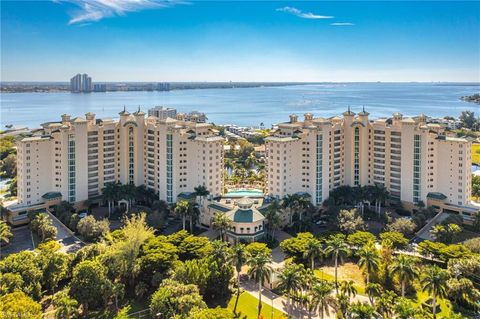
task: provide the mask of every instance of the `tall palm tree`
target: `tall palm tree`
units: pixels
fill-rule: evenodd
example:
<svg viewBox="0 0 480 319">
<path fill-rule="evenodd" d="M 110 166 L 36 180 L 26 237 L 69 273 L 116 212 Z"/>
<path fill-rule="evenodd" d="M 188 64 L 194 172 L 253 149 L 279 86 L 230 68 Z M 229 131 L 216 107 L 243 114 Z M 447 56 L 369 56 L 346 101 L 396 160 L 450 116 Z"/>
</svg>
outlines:
<svg viewBox="0 0 480 319">
<path fill-rule="evenodd" d="M 448 279 L 448 275 L 447 271 L 435 265 L 430 267 L 425 270 L 423 278 L 421 279 L 422 289 L 432 295 L 432 311 L 433 319 L 436 319 L 437 297 L 446 297 L 446 283 Z"/>
<path fill-rule="evenodd" d="M 196 196 L 200 197 L 200 206 L 202 206 L 203 200 L 204 198 L 210 194 L 210 193 L 207 188 L 204 185 L 200 185 L 194 188 L 194 189 Z"/>
<path fill-rule="evenodd" d="M 319 282 L 312 287 L 311 292 L 313 299 L 315 305 L 319 312 L 321 319 L 323 319 L 326 312 L 327 316 L 331 315 L 330 314 L 328 309 L 336 307 L 336 300 L 331 294 L 333 290 L 333 286 L 328 282 L 324 280 L 320 280 Z"/>
<path fill-rule="evenodd" d="M 315 260 L 321 258 L 324 254 L 323 248 L 321 242 L 316 239 L 312 239 L 307 242 L 303 256 L 306 259 L 310 261 L 311 270 L 313 271 L 315 267 Z"/>
<path fill-rule="evenodd" d="M 376 248 L 374 244 L 371 245 L 366 245 L 357 252 L 357 256 L 359 257 L 358 264 L 360 267 L 366 274 L 366 283 L 369 284 L 370 274 L 378 270 L 379 264 L 379 255 Z"/>
<path fill-rule="evenodd" d="M 418 277 L 418 270 L 416 266 L 417 261 L 414 257 L 402 254 L 399 254 L 394 260 L 391 266 L 391 275 L 398 275 L 401 285 L 401 296 L 405 298 L 405 288 L 407 283 Z"/>
<path fill-rule="evenodd" d="M 0 221 L 0 245 L 2 241 L 3 242 L 8 243 L 10 238 L 12 237 L 12 232 L 11 234 L 10 228 L 7 224 L 7 223 L 1 220 Z"/>
<path fill-rule="evenodd" d="M 259 317 L 261 312 L 262 304 L 261 300 L 262 294 L 263 282 L 269 282 L 273 270 L 270 265 L 271 261 L 271 256 L 264 253 L 260 253 L 250 257 L 247 262 L 249 266 L 248 275 L 258 283 L 259 302 L 258 305 L 258 313 L 257 317 Z"/>
<path fill-rule="evenodd" d="M 348 298 L 349 299 L 356 296 L 357 292 L 357 290 L 356 288 L 353 280 L 350 280 L 348 281 L 345 280 L 341 282 L 340 286 L 340 290 L 342 294 L 347 296 Z"/>
<path fill-rule="evenodd" d="M 301 281 L 301 274 L 300 270 L 301 266 L 293 263 L 288 265 L 278 274 L 278 278 L 279 282 L 278 288 L 286 293 L 287 297 L 287 313 L 291 313 L 292 304 L 292 297 L 296 291 L 300 289 Z"/>
<path fill-rule="evenodd" d="M 226 215 L 222 213 L 216 212 L 213 217 L 212 224 L 213 229 L 219 230 L 222 241 L 226 241 L 226 234 L 228 230 L 232 227 L 232 222 Z"/>
<path fill-rule="evenodd" d="M 245 246 L 242 244 L 238 244 L 233 247 L 232 259 L 231 259 L 236 271 L 237 279 L 236 277 L 237 283 L 237 294 L 234 309 L 233 311 L 236 315 L 236 311 L 240 294 L 240 276 L 241 270 L 243 266 L 246 262 L 247 258 L 245 250 Z"/>
<path fill-rule="evenodd" d="M 339 259 L 342 260 L 344 256 L 348 255 L 350 251 L 349 250 L 344 236 L 338 235 L 334 235 L 336 236 L 331 236 L 329 240 L 327 240 L 327 246 L 325 251 L 325 255 L 332 256 L 335 266 L 335 285 L 336 293 L 338 296 L 338 265 Z"/>
<path fill-rule="evenodd" d="M 267 222 L 267 228 L 270 236 L 273 240 L 275 237 L 275 232 L 278 228 L 280 225 L 280 217 L 278 213 L 281 209 L 280 204 L 278 200 L 275 200 L 271 202 L 271 203 L 268 207 L 268 209 L 265 215 L 265 218 Z"/>
<path fill-rule="evenodd" d="M 200 215 L 200 211 L 196 204 L 190 203 L 189 203 L 188 207 L 188 211 L 189 225 L 189 229 L 193 234 L 193 221 L 198 219 L 199 215 Z"/>
<path fill-rule="evenodd" d="M 109 216 L 108 216 L 110 219 L 110 215 L 111 213 L 113 207 L 114 209 L 115 190 L 116 186 L 115 183 L 111 182 L 110 183 L 106 183 L 104 187 L 102 188 L 102 192 L 103 198 L 107 201 L 108 205 L 108 210 Z"/>
<path fill-rule="evenodd" d="M 188 216 L 189 210 L 189 202 L 185 200 L 178 201 L 174 209 L 174 213 L 178 216 L 182 218 L 182 229 L 185 230 L 186 222 L 186 217 Z"/>
<path fill-rule="evenodd" d="M 382 287 L 380 284 L 371 282 L 367 284 L 365 288 L 365 291 L 367 294 L 370 302 L 373 306 L 375 298 L 379 297 L 381 295 L 381 291 Z"/>
</svg>

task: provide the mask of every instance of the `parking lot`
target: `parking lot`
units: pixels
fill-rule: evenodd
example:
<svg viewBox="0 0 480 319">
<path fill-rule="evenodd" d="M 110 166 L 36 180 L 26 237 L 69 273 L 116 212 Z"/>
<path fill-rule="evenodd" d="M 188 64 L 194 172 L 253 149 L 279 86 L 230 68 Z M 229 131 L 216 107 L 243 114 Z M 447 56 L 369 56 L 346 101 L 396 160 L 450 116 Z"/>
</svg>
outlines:
<svg viewBox="0 0 480 319">
<path fill-rule="evenodd" d="M 30 230 L 27 226 L 23 226 L 18 228 L 12 228 L 11 230 L 13 237 L 10 238 L 10 243 L 6 246 L 0 248 L 0 257 L 2 258 L 10 254 L 19 252 L 23 250 L 33 250 L 34 248 Z"/>
</svg>

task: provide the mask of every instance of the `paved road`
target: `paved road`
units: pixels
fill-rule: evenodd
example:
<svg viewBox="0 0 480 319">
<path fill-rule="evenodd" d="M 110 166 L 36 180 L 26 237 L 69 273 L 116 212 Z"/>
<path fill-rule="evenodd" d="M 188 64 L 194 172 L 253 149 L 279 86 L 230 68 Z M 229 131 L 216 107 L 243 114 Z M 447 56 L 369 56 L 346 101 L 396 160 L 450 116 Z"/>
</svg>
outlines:
<svg viewBox="0 0 480 319">
<path fill-rule="evenodd" d="M 75 252 L 85 245 L 85 243 L 75 236 L 75 234 L 51 213 L 47 211 L 47 213 L 52 221 L 53 225 L 57 228 L 57 233 L 56 240 L 60 243 L 61 247 L 60 251 L 67 253 Z"/>
<path fill-rule="evenodd" d="M 19 252 L 23 250 L 33 250 L 34 248 L 30 229 L 26 226 L 22 226 L 17 228 L 12 228 L 11 231 L 13 236 L 10 240 L 10 243 L 6 246 L 0 248 L 0 259 L 10 254 Z"/>
</svg>

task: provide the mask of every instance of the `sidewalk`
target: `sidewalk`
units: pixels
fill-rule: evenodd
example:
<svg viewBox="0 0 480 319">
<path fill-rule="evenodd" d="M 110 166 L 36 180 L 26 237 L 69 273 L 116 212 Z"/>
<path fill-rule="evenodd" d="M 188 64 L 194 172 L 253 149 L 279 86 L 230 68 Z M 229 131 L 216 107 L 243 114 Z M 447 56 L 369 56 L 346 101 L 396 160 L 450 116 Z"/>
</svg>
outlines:
<svg viewBox="0 0 480 319">
<path fill-rule="evenodd" d="M 47 210 L 46 212 L 49 216 L 57 230 L 57 234 L 56 239 L 62 246 L 60 251 L 67 253 L 74 252 L 78 250 L 86 244 L 74 235 L 75 234 L 67 227 L 56 217 Z"/>
</svg>

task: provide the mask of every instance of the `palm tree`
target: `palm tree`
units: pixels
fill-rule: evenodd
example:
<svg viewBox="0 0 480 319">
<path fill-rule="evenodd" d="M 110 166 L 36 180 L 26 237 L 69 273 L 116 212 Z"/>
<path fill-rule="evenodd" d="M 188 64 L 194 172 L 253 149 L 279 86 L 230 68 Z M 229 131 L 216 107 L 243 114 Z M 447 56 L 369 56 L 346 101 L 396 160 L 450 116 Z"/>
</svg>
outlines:
<svg viewBox="0 0 480 319">
<path fill-rule="evenodd" d="M 222 213 L 216 212 L 213 217 L 212 223 L 212 227 L 217 230 L 219 230 L 221 239 L 224 241 L 226 240 L 226 234 L 228 230 L 232 227 L 232 222 L 226 215 Z"/>
<path fill-rule="evenodd" d="M 332 256 L 335 264 L 335 283 L 336 293 L 338 296 L 338 263 L 339 259 L 343 260 L 343 257 L 349 254 L 349 250 L 344 236 L 340 235 L 335 235 L 330 238 L 327 242 L 327 246 L 325 251 L 325 255 Z"/>
<path fill-rule="evenodd" d="M 285 292 L 287 296 L 287 313 L 291 313 L 292 301 L 292 297 L 294 292 L 300 289 L 301 281 L 301 274 L 299 270 L 302 268 L 298 265 L 293 263 L 288 265 L 278 274 L 278 278 L 279 282 L 278 289 Z"/>
<path fill-rule="evenodd" d="M 366 283 L 369 284 L 370 274 L 378 270 L 379 262 L 379 255 L 373 243 L 372 245 L 366 245 L 357 252 L 357 256 L 359 257 L 358 264 L 361 269 L 366 273 Z"/>
<path fill-rule="evenodd" d="M 112 182 L 104 184 L 106 185 L 102 189 L 102 193 L 105 200 L 107 201 L 108 205 L 108 211 L 109 215 L 108 218 L 110 218 L 111 211 L 114 207 L 115 201 L 114 203 L 116 188 L 116 184 Z"/>
<path fill-rule="evenodd" d="M 432 295 L 432 311 L 433 319 L 436 319 L 436 315 L 437 297 L 444 297 L 446 294 L 446 283 L 448 279 L 448 275 L 447 271 L 435 265 L 430 267 L 425 270 L 425 274 L 421 280 L 422 289 Z"/>
<path fill-rule="evenodd" d="M 253 256 L 248 259 L 247 263 L 249 266 L 248 275 L 258 283 L 259 302 L 258 305 L 258 313 L 257 317 L 259 317 L 261 312 L 262 304 L 261 298 L 262 294 L 263 282 L 270 282 L 270 277 L 273 271 L 270 265 L 271 261 L 271 256 L 264 253 L 260 253 Z"/>
<path fill-rule="evenodd" d="M 320 280 L 319 282 L 312 287 L 311 292 L 313 299 L 315 305 L 319 312 L 321 319 L 323 319 L 325 312 L 329 317 L 329 307 L 336 308 L 336 300 L 331 294 L 333 290 L 333 286 L 328 282 L 324 280 Z"/>
<path fill-rule="evenodd" d="M 393 312 L 395 303 L 395 300 L 397 296 L 394 291 L 387 291 L 383 293 L 376 299 L 376 306 L 377 310 L 381 313 L 383 318 L 390 318 L 393 316 Z"/>
<path fill-rule="evenodd" d="M 273 239 L 275 238 L 275 230 L 279 228 L 280 222 L 280 217 L 278 213 L 280 210 L 280 204 L 278 200 L 275 200 L 271 202 L 271 203 L 268 207 L 268 209 L 265 215 L 265 218 L 267 222 L 267 230 L 268 228 L 270 237 Z"/>
<path fill-rule="evenodd" d="M 245 167 L 249 169 L 250 169 L 254 168 L 257 163 L 257 160 L 254 152 L 252 152 L 247 158 L 245 161 Z"/>
<path fill-rule="evenodd" d="M 355 297 L 357 293 L 357 289 L 356 288 L 353 280 L 350 280 L 348 281 L 345 280 L 341 282 L 340 286 L 340 290 L 342 294 L 347 296 L 349 300 L 351 297 Z"/>
<path fill-rule="evenodd" d="M 245 246 L 242 244 L 238 244 L 233 247 L 232 262 L 235 268 L 237 276 L 237 294 L 234 309 L 233 311 L 236 315 L 236 311 L 240 294 L 240 277 L 241 269 L 246 262 L 247 258 L 245 251 Z"/>
<path fill-rule="evenodd" d="M 45 239 L 45 229 L 52 223 L 49 217 L 46 213 L 39 213 L 41 214 L 37 214 L 31 224 L 32 229 L 37 229 L 40 233 L 42 243 Z"/>
<path fill-rule="evenodd" d="M 315 267 L 315 260 L 322 257 L 324 253 L 321 242 L 320 241 L 316 239 L 312 239 L 307 242 L 303 256 L 306 259 L 310 261 L 311 270 L 313 271 Z"/>
<path fill-rule="evenodd" d="M 115 308 L 118 312 L 118 301 L 123 298 L 125 291 L 125 285 L 119 282 L 114 282 L 112 288 L 112 294 L 114 298 L 115 306 Z"/>
<path fill-rule="evenodd" d="M 414 317 L 415 313 L 415 306 L 411 300 L 404 298 L 399 298 L 395 303 L 394 311 L 397 319 L 409 319 Z"/>
<path fill-rule="evenodd" d="M 186 217 L 188 216 L 189 210 L 189 202 L 185 200 L 178 201 L 174 209 L 174 213 L 182 218 L 182 229 L 185 230 L 186 222 Z"/>
<path fill-rule="evenodd" d="M 371 282 L 366 285 L 365 290 L 369 298 L 370 302 L 373 306 L 374 303 L 374 300 L 375 298 L 380 296 L 382 287 L 380 284 Z"/>
<path fill-rule="evenodd" d="M 3 242 L 8 243 L 10 238 L 12 237 L 12 234 L 9 227 L 6 222 L 0 220 L 0 245 L 2 241 Z"/>
<path fill-rule="evenodd" d="M 350 304 L 349 311 L 350 315 L 349 318 L 354 319 L 367 319 L 378 318 L 378 313 L 374 310 L 376 309 L 367 303 L 357 302 L 351 305 Z"/>
<path fill-rule="evenodd" d="M 398 275 L 401 285 L 401 296 L 405 298 L 405 288 L 407 283 L 418 277 L 418 271 L 416 265 L 417 260 L 413 257 L 403 254 L 399 254 L 394 260 L 391 266 L 391 271 L 392 275 Z"/>
<path fill-rule="evenodd" d="M 192 234 L 193 232 L 193 221 L 198 219 L 199 215 L 200 215 L 200 211 L 196 204 L 189 203 L 188 207 L 188 211 L 189 225 L 189 229 Z"/>
<path fill-rule="evenodd" d="M 207 188 L 203 185 L 200 185 L 194 188 L 194 189 L 196 196 L 200 197 L 200 206 L 202 206 L 203 200 L 203 198 L 209 195 L 210 193 Z"/>
</svg>

